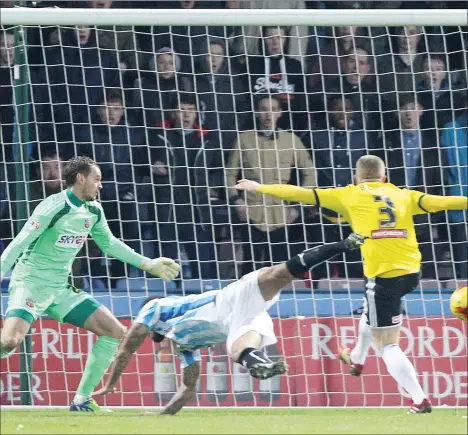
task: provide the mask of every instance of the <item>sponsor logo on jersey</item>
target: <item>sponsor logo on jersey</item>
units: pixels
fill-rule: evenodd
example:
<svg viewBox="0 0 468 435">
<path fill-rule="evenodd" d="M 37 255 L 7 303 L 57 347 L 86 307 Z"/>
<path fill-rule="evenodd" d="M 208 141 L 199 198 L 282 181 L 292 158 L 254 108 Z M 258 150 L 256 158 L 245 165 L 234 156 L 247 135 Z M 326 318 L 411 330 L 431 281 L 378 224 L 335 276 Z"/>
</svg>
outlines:
<svg viewBox="0 0 468 435">
<path fill-rule="evenodd" d="M 89 229 L 91 226 L 91 222 L 92 222 L 91 218 L 87 218 L 85 221 L 85 223 L 84 227 L 87 229 Z"/>
<path fill-rule="evenodd" d="M 35 230 L 39 230 L 40 228 L 40 226 L 39 222 L 35 221 L 36 220 L 31 219 L 29 222 L 30 227 Z"/>
<path fill-rule="evenodd" d="M 407 230 L 403 229 L 382 229 L 378 230 L 373 230 L 371 233 L 371 238 L 374 239 L 395 238 L 407 238 L 408 234 Z"/>
<path fill-rule="evenodd" d="M 61 235 L 60 235 L 55 243 L 55 245 L 60 247 L 67 248 L 78 248 L 82 246 L 85 242 L 87 238 L 87 234 L 73 235 L 67 234 L 63 234 Z"/>
<path fill-rule="evenodd" d="M 391 320 L 392 320 L 392 324 L 398 324 L 402 322 L 402 315 L 400 314 L 401 315 L 393 316 Z"/>
<path fill-rule="evenodd" d="M 26 305 L 31 308 L 33 308 L 35 304 L 35 301 L 33 299 L 29 298 L 27 298 L 26 301 Z"/>
</svg>

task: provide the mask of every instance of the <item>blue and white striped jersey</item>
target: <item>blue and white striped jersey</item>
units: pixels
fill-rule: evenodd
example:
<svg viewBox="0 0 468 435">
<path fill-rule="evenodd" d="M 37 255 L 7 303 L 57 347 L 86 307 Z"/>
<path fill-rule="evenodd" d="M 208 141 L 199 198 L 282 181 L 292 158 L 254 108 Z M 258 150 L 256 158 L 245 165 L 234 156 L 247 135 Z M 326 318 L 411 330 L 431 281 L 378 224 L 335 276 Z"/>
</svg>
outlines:
<svg viewBox="0 0 468 435">
<path fill-rule="evenodd" d="M 213 290 L 200 295 L 193 295 L 181 297 L 169 297 L 150 301 L 142 307 L 135 321 L 148 326 L 151 330 L 163 335 L 173 341 L 178 349 L 182 367 L 186 367 L 196 361 L 201 361 L 200 348 L 205 348 L 217 343 L 226 343 L 228 330 L 223 321 L 219 319 L 215 304 L 215 299 L 220 290 Z"/>
</svg>

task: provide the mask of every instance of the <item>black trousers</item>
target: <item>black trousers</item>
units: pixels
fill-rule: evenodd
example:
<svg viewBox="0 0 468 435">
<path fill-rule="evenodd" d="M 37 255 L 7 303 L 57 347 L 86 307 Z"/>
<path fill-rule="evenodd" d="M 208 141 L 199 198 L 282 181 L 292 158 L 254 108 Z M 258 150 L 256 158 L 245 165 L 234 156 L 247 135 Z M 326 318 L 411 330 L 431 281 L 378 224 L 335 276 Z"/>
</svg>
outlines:
<svg viewBox="0 0 468 435">
<path fill-rule="evenodd" d="M 243 261 L 242 274 L 250 273 L 254 270 L 285 262 L 290 258 L 305 249 L 304 236 L 300 237 L 303 226 L 302 224 L 292 225 L 276 229 L 272 231 L 262 231 L 252 224 L 245 224 L 241 226 L 241 237 L 243 245 Z"/>
</svg>

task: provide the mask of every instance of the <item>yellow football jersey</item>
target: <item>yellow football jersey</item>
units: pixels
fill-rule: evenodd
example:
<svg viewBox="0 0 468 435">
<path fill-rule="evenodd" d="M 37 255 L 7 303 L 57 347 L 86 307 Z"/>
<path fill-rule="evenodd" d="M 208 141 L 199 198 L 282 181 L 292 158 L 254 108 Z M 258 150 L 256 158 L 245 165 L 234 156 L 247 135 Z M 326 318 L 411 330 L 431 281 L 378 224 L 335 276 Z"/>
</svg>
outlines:
<svg viewBox="0 0 468 435">
<path fill-rule="evenodd" d="M 418 246 L 413 219 L 413 215 L 428 213 L 421 206 L 421 199 L 425 194 L 412 190 L 398 188 L 391 183 L 369 182 L 356 185 L 349 185 L 343 188 L 323 189 L 314 189 L 318 205 L 338 212 L 349 222 L 353 231 L 358 232 L 370 238 L 364 244 L 361 249 L 364 261 L 364 275 L 370 278 L 378 276 L 389 277 L 418 272 L 420 270 L 421 256 Z"/>
</svg>

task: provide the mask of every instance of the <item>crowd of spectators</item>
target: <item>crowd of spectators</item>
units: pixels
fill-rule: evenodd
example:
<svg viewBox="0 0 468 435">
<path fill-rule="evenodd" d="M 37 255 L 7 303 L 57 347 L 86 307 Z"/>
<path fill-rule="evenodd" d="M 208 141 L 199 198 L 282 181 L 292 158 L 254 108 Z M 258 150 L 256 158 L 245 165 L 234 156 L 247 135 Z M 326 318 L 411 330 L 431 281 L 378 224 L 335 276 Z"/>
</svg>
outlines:
<svg viewBox="0 0 468 435">
<path fill-rule="evenodd" d="M 17 172 L 30 181 L 26 185 L 30 213 L 41 199 L 62 189 L 61 167 L 72 155 L 88 155 L 100 163 L 104 183 L 100 197 L 113 233 L 145 255 L 162 255 L 186 261 L 185 278 L 230 279 L 272 263 L 283 261 L 306 246 L 335 241 L 349 234 L 350 228 L 331 211 L 242 194 L 233 189 L 236 180 L 243 177 L 266 183 L 292 183 L 308 187 L 340 187 L 353 182 L 353 167 L 360 156 L 371 153 L 385 159 L 390 183 L 435 194 L 467 194 L 468 126 L 467 81 L 468 29 L 436 26 L 322 28 L 315 26 L 278 27 L 176 26 L 29 26 L 23 33 L 27 41 L 15 39 L 14 28 L 0 28 L 1 134 L 1 249 L 17 232 Z M 467 278 L 467 216 L 463 211 L 417 217 L 417 234 L 423 256 L 423 278 L 436 279 Z M 35 2 L 31 7 L 76 7 L 103 8 L 117 7 L 242 8 L 405 8 L 402 1 L 361 1 L 339 2 L 294 0 L 134 1 L 91 0 Z M 76 276 L 110 277 L 111 281 L 139 272 L 104 257 L 90 240 L 73 270 Z M 28 72 L 28 145 L 17 152 L 20 125 L 17 121 L 18 78 L 15 74 L 21 52 L 15 45 L 24 48 L 23 66 Z M 313 280 L 329 277 L 363 277 L 359 254 L 339 258 L 313 271 Z M 459 2 L 418 2 L 419 7 L 460 7 Z"/>
</svg>

